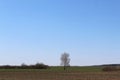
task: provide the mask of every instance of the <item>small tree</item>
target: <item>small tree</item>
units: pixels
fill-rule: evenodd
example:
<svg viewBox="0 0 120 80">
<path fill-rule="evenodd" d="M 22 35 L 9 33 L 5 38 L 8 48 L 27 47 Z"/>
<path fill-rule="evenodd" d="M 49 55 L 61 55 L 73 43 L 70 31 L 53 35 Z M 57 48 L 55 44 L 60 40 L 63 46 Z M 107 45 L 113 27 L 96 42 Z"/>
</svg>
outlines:
<svg viewBox="0 0 120 80">
<path fill-rule="evenodd" d="M 64 52 L 61 56 L 61 66 L 64 66 L 64 70 L 66 70 L 66 67 L 70 66 L 70 61 L 69 54 Z"/>
</svg>

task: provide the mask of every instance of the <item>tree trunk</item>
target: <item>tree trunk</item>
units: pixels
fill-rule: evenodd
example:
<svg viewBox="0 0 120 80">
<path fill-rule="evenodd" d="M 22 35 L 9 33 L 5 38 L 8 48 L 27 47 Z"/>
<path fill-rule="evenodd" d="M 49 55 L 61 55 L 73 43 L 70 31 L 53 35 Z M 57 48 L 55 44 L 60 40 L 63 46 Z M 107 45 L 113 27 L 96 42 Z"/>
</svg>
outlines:
<svg viewBox="0 0 120 80">
<path fill-rule="evenodd" d="M 66 70 L 66 66 L 64 66 L 64 70 Z"/>
</svg>

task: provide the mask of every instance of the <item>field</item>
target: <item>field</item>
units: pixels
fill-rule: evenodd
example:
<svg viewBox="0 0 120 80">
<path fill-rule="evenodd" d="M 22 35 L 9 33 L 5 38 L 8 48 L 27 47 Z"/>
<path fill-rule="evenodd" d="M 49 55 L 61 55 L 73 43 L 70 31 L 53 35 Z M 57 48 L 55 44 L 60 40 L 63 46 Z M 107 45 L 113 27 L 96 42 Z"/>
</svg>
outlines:
<svg viewBox="0 0 120 80">
<path fill-rule="evenodd" d="M 45 70 L 31 69 L 0 69 L 0 80 L 120 80 L 120 73 L 119 71 L 103 72 L 101 69 L 101 67 L 73 67 L 69 68 L 65 71 L 64 72 L 63 68 L 59 67 L 52 67 L 50 68 Z"/>
</svg>

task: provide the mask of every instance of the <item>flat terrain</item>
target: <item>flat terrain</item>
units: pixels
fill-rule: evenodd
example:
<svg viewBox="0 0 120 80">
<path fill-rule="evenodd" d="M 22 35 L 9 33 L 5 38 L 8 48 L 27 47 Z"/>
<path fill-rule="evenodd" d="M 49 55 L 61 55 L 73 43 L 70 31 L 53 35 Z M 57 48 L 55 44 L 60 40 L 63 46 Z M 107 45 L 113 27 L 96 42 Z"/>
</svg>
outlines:
<svg viewBox="0 0 120 80">
<path fill-rule="evenodd" d="M 14 70 L 9 70 L 11 69 L 5 70 L 0 70 L 0 80 L 120 80 L 120 73 L 119 71 L 113 72 L 115 71 L 107 72 L 102 72 L 100 68 L 96 68 L 90 67 L 92 68 L 86 67 L 82 67 L 84 68 L 69 68 L 69 69 L 65 71 L 60 68 L 52 68 L 45 70 L 16 70 L 18 69 Z"/>
</svg>

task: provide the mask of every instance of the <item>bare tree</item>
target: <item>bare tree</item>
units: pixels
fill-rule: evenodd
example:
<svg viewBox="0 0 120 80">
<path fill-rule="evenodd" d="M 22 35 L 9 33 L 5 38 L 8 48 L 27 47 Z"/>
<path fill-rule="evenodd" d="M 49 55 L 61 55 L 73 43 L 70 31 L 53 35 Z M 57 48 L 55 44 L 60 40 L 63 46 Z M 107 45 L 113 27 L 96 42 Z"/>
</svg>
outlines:
<svg viewBox="0 0 120 80">
<path fill-rule="evenodd" d="M 69 54 L 65 52 L 61 55 L 61 66 L 64 66 L 64 70 L 66 70 L 66 67 L 70 66 L 70 61 Z"/>
</svg>

